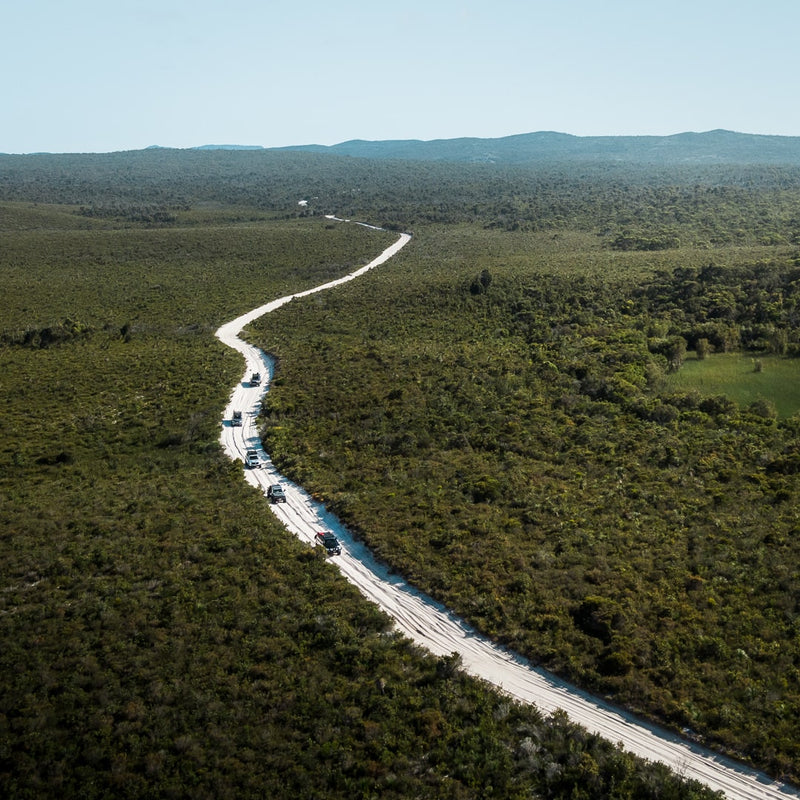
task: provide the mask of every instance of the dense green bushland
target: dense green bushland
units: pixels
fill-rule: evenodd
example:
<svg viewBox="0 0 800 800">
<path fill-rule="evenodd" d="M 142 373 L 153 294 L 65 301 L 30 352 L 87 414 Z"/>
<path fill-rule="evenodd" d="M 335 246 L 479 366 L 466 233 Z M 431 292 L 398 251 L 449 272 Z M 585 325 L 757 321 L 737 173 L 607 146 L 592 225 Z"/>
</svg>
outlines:
<svg viewBox="0 0 800 800">
<path fill-rule="evenodd" d="M 344 226 L 318 219 L 313 225 L 301 222 L 273 229 L 256 222 L 205 224 L 202 228 L 177 226 L 151 228 L 144 226 L 69 231 L 49 227 L 59 224 L 64 215 L 16 204 L 2 207 L 19 220 L 25 210 L 26 228 L 14 230 L 0 222 L 0 231 L 5 228 L 3 250 L 5 308 L 2 320 L 2 335 L 16 341 L 26 330 L 62 324 L 66 317 L 97 329 L 125 327 L 128 334 L 160 327 L 204 326 L 212 330 L 220 323 L 267 299 L 326 281 L 365 262 L 382 243 L 394 240 L 389 234 L 374 232 L 370 236 L 359 226 Z"/>
<path fill-rule="evenodd" d="M 3 291 L 0 388 L 0 793 L 9 798 L 80 797 L 398 797 L 706 798 L 710 792 L 635 759 L 557 716 L 544 720 L 535 709 L 519 707 L 455 670 L 457 659 L 429 657 L 390 632 L 388 620 L 359 596 L 327 562 L 285 532 L 218 447 L 220 416 L 231 387 L 241 375 L 241 360 L 213 338 L 215 326 L 263 301 L 343 273 L 378 252 L 389 236 L 320 220 L 244 225 L 245 212 L 198 210 L 189 224 L 88 218 L 68 208 L 0 205 L 0 275 Z"/>
<path fill-rule="evenodd" d="M 270 151 L 181 151 L 162 149 L 109 154 L 0 156 L 0 200 L 74 205 L 74 214 L 87 223 L 111 220 L 160 226 L 203 220 L 205 211 L 222 205 L 241 220 L 334 212 L 395 228 L 417 227 L 422 224 L 468 222 L 495 229 L 541 231 L 578 229 L 596 232 L 610 248 L 657 251 L 683 246 L 713 247 L 723 245 L 800 243 L 800 220 L 797 213 L 800 173 L 798 166 L 734 165 L 711 167 L 693 164 L 651 167 L 610 160 L 567 164 L 551 160 L 534 166 L 372 160 L 311 153 Z"/>
<path fill-rule="evenodd" d="M 268 448 L 281 467 L 336 509 L 380 557 L 487 633 L 577 682 L 678 728 L 690 727 L 718 746 L 788 777 L 800 776 L 800 646 L 797 415 L 780 420 L 768 401 L 741 408 L 728 397 L 676 390 L 663 380 L 682 363 L 688 347 L 778 354 L 798 352 L 799 269 L 795 250 L 772 247 L 617 252 L 585 233 L 533 234 L 444 227 L 418 229 L 413 242 L 390 265 L 354 284 L 286 307 L 255 324 L 254 337 L 280 358 L 280 370 L 264 411 L 263 429 Z"/>
</svg>

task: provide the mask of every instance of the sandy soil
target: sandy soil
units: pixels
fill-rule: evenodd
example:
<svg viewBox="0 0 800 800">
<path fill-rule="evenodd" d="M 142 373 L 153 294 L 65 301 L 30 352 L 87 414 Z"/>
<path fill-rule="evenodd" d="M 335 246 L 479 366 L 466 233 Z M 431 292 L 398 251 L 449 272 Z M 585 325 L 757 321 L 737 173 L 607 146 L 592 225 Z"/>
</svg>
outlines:
<svg viewBox="0 0 800 800">
<path fill-rule="evenodd" d="M 547 714 L 561 708 L 572 720 L 648 760 L 662 762 L 680 774 L 698 780 L 736 800 L 800 797 L 800 792 L 675 735 L 644 722 L 569 685 L 517 655 L 495 645 L 468 627 L 464 622 L 378 563 L 364 546 L 355 540 L 341 522 L 300 488 L 279 475 L 263 448 L 256 429 L 256 419 L 273 373 L 273 362 L 266 354 L 238 338 L 245 325 L 292 300 L 345 283 L 386 262 L 411 240 L 409 234 L 401 234 L 396 242 L 369 264 L 342 278 L 308 290 L 271 301 L 222 326 L 216 334 L 221 341 L 242 353 L 247 365 L 241 382 L 234 388 L 224 413 L 221 443 L 231 459 L 243 460 L 247 449 L 256 449 L 262 462 L 259 469 L 244 469 L 245 480 L 265 492 L 272 483 L 283 483 L 288 502 L 268 505 L 289 531 L 313 547 L 315 532 L 325 530 L 335 531 L 342 545 L 342 555 L 330 557 L 347 579 L 394 619 L 398 630 L 436 655 L 460 654 L 464 669 L 522 702 L 533 704 Z M 232 410 L 242 410 L 243 426 L 231 427 Z M 262 386 L 250 387 L 248 377 L 257 370 L 262 374 Z"/>
</svg>

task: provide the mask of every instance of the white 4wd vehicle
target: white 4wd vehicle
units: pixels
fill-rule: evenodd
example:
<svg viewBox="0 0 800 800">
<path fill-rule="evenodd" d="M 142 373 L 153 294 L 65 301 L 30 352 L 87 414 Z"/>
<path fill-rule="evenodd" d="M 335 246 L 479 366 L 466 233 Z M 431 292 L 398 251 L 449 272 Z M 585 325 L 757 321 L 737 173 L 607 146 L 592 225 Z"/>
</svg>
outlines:
<svg viewBox="0 0 800 800">
<path fill-rule="evenodd" d="M 257 451 L 253 449 L 249 449 L 246 453 L 245 458 L 245 464 L 248 468 L 255 469 L 261 466 L 259 457 Z"/>
</svg>

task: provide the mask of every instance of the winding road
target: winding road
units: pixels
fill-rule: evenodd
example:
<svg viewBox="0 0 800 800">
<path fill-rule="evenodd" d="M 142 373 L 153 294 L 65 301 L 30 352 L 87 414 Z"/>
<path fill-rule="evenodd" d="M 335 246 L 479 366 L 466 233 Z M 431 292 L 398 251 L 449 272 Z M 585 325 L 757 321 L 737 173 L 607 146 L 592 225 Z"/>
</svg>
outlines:
<svg viewBox="0 0 800 800">
<path fill-rule="evenodd" d="M 229 457 L 243 461 L 247 449 L 255 449 L 261 457 L 261 469 L 244 469 L 245 479 L 265 493 L 270 484 L 281 482 L 286 490 L 287 503 L 269 505 L 288 530 L 313 547 L 315 533 L 320 530 L 334 530 L 342 545 L 342 554 L 331 559 L 350 582 L 394 619 L 398 630 L 437 656 L 459 653 L 465 671 L 488 682 L 519 701 L 534 704 L 546 714 L 561 708 L 573 721 L 648 760 L 662 762 L 681 775 L 703 782 L 732 800 L 747 800 L 800 798 L 798 790 L 639 719 L 560 680 L 517 655 L 490 642 L 441 605 L 424 595 L 377 562 L 368 549 L 354 539 L 340 521 L 299 487 L 284 478 L 275 469 L 258 436 L 256 420 L 275 368 L 271 357 L 239 338 L 239 332 L 249 323 L 295 299 L 339 286 L 386 262 L 410 241 L 410 234 L 403 234 L 374 260 L 350 274 L 314 288 L 271 301 L 220 327 L 216 334 L 222 342 L 242 353 L 247 365 L 242 381 L 235 387 L 225 410 L 221 441 Z M 233 410 L 242 410 L 243 422 L 241 428 L 229 425 Z M 250 387 L 248 377 L 257 370 L 263 377 L 261 386 Z"/>
</svg>

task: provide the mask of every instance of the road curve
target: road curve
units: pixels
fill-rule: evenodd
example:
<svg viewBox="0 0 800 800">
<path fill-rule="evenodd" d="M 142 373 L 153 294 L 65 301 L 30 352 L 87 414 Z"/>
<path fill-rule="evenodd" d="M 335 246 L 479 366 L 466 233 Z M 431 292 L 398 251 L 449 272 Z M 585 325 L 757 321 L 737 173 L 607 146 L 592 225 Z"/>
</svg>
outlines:
<svg viewBox="0 0 800 800">
<path fill-rule="evenodd" d="M 224 414 L 220 440 L 229 457 L 243 461 L 247 449 L 256 449 L 261 459 L 261 469 L 244 469 L 245 480 L 265 492 L 272 483 L 283 483 L 288 502 L 269 506 L 289 531 L 313 547 L 317 530 L 333 530 L 342 544 L 342 555 L 331 558 L 348 580 L 393 618 L 398 630 L 439 657 L 458 652 L 465 670 L 521 702 L 533 703 L 546 714 L 561 708 L 573 721 L 648 760 L 662 762 L 681 775 L 703 782 L 732 800 L 783 800 L 800 797 L 800 791 L 639 719 L 584 692 L 484 638 L 441 605 L 421 593 L 375 560 L 370 551 L 350 534 L 340 521 L 307 493 L 280 475 L 263 449 L 255 423 L 275 368 L 271 357 L 239 338 L 239 332 L 249 323 L 297 298 L 336 287 L 388 261 L 410 241 L 410 234 L 403 234 L 374 260 L 350 274 L 308 290 L 273 300 L 220 327 L 215 336 L 242 354 L 247 364 L 242 381 L 234 388 Z M 243 422 L 241 428 L 230 425 L 233 410 L 242 410 Z M 260 387 L 249 386 L 249 376 L 258 370 L 263 379 Z"/>
</svg>

